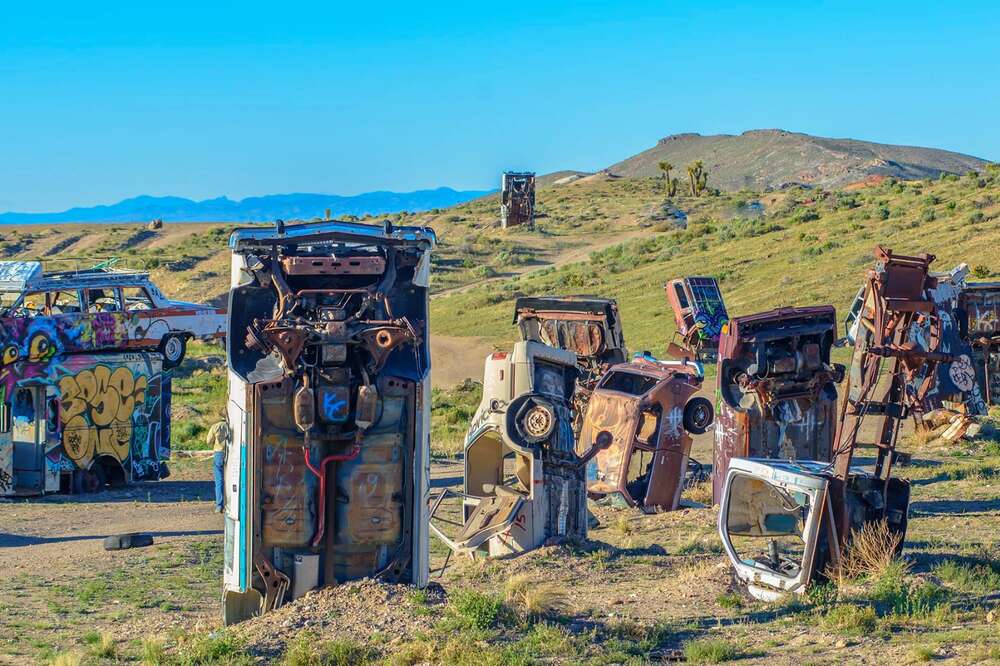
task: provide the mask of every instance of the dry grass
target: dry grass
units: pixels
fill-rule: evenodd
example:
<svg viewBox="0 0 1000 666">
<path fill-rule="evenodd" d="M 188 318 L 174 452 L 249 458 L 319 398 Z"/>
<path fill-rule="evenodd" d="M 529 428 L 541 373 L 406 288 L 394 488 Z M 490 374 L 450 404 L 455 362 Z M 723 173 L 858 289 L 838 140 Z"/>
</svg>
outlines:
<svg viewBox="0 0 1000 666">
<path fill-rule="evenodd" d="M 713 506 L 712 485 L 710 480 L 694 484 L 684 491 L 683 496 L 687 500 L 707 506 Z"/>
<path fill-rule="evenodd" d="M 566 608 L 566 592 L 553 583 L 540 582 L 525 574 L 520 574 L 510 577 L 504 587 L 504 595 L 506 603 L 528 617 L 539 617 L 557 614 Z"/>
<path fill-rule="evenodd" d="M 623 511 L 616 518 L 613 527 L 614 531 L 623 537 L 630 537 L 634 532 L 634 528 L 628 514 Z"/>
<path fill-rule="evenodd" d="M 852 532 L 850 541 L 838 566 L 828 570 L 827 575 L 840 589 L 861 578 L 878 579 L 897 561 L 897 550 L 899 546 L 900 537 L 889 529 L 885 520 L 867 524 L 858 530 Z"/>
<path fill-rule="evenodd" d="M 49 666 L 80 666 L 82 663 L 82 655 L 75 653 L 64 653 L 55 657 L 49 662 Z"/>
</svg>

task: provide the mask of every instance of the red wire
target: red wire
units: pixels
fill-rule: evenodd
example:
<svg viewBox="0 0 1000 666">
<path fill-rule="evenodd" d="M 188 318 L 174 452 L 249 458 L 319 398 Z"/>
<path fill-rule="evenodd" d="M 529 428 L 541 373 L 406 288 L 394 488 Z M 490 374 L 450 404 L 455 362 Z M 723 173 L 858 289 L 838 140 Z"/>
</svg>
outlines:
<svg viewBox="0 0 1000 666">
<path fill-rule="evenodd" d="M 322 459 L 318 469 L 310 463 L 310 456 L 309 447 L 305 446 L 302 447 L 305 463 L 308 468 L 319 480 L 319 488 L 317 498 L 317 512 L 318 526 L 312 542 L 313 547 L 317 547 L 325 534 L 325 493 L 326 465 L 331 462 L 338 462 L 354 460 L 360 454 L 361 446 L 356 443 L 347 454 L 333 454 Z"/>
</svg>

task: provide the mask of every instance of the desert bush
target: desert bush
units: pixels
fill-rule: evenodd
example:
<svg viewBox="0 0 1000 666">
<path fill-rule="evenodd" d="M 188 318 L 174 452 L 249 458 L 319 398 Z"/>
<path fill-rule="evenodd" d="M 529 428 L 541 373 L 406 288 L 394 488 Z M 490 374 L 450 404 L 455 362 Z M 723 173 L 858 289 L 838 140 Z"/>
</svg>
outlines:
<svg viewBox="0 0 1000 666">
<path fill-rule="evenodd" d="M 511 607 L 520 611 L 526 618 L 531 619 L 558 614 L 566 607 L 566 593 L 555 584 L 536 580 L 524 574 L 510 577 L 504 587 L 504 594 L 505 602 Z"/>
<path fill-rule="evenodd" d="M 740 652 L 733 644 L 721 639 L 701 639 L 685 643 L 684 648 L 684 655 L 687 661 L 694 663 L 720 663 L 736 659 L 740 656 Z"/>
<path fill-rule="evenodd" d="M 932 570 L 933 574 L 950 586 L 962 592 L 978 594 L 986 594 L 1000 590 L 1000 564 L 991 562 L 962 563 L 954 560 L 948 559 L 935 566 Z"/>
<path fill-rule="evenodd" d="M 850 604 L 841 604 L 831 608 L 820 618 L 820 625 L 827 630 L 850 635 L 862 635 L 872 633 L 877 627 L 877 617 L 874 609 L 870 606 L 861 606 Z"/>
<path fill-rule="evenodd" d="M 827 577 L 841 588 L 861 578 L 872 580 L 882 577 L 892 567 L 905 567 L 904 563 L 895 556 L 900 542 L 900 536 L 891 532 L 885 520 L 866 524 L 859 530 L 853 531 L 848 545 L 841 558 L 839 565 L 828 570 Z"/>
<path fill-rule="evenodd" d="M 483 630 L 490 629 L 505 623 L 509 618 L 510 613 L 504 602 L 497 596 L 472 590 L 462 590 L 451 597 L 451 609 L 456 617 L 461 620 L 464 625 L 476 629 Z"/>
</svg>

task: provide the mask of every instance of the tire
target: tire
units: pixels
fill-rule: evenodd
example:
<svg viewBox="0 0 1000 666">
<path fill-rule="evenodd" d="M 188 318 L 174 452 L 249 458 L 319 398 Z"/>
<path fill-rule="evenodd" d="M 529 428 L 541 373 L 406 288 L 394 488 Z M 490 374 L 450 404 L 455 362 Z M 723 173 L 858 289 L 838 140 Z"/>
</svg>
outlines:
<svg viewBox="0 0 1000 666">
<path fill-rule="evenodd" d="M 555 430 L 558 420 L 554 407 L 545 399 L 535 395 L 525 395 L 517 398 L 508 405 L 507 416 L 508 432 L 513 439 L 527 445 L 533 445 L 547 440 Z"/>
<path fill-rule="evenodd" d="M 172 368 L 177 366 L 182 362 L 186 352 L 186 339 L 184 335 L 169 334 L 162 339 L 159 348 L 160 353 L 164 356 L 164 368 Z"/>
<path fill-rule="evenodd" d="M 104 549 L 109 551 L 116 550 L 120 550 L 148 546 L 153 544 L 153 539 L 152 535 L 144 533 L 128 533 L 130 534 L 115 535 L 109 536 L 104 539 L 103 544 Z"/>
<path fill-rule="evenodd" d="M 714 420 L 714 410 L 712 404 L 708 399 L 699 396 L 690 399 L 685 406 L 683 412 L 683 424 L 685 429 L 692 434 L 699 435 L 705 433 Z"/>
</svg>

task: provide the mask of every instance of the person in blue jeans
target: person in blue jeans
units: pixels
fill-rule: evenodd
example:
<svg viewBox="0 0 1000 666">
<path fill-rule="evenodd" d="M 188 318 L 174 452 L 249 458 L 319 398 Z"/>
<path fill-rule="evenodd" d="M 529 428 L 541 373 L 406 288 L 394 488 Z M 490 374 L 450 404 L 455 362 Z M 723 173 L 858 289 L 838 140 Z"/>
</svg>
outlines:
<svg viewBox="0 0 1000 666">
<path fill-rule="evenodd" d="M 223 419 L 216 423 L 210 428 L 206 440 L 208 445 L 212 446 L 215 493 L 215 512 L 220 513 L 224 512 L 225 499 L 224 476 L 225 472 L 226 450 L 231 438 L 231 431 L 227 421 L 223 415 Z"/>
</svg>

